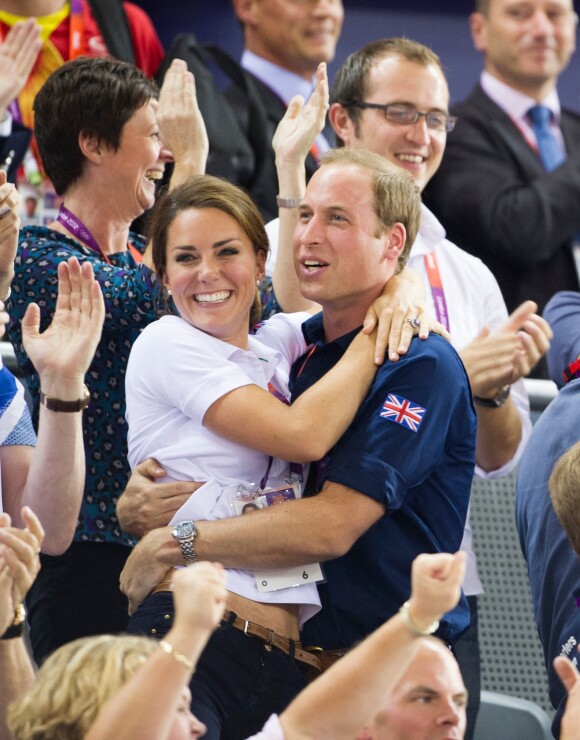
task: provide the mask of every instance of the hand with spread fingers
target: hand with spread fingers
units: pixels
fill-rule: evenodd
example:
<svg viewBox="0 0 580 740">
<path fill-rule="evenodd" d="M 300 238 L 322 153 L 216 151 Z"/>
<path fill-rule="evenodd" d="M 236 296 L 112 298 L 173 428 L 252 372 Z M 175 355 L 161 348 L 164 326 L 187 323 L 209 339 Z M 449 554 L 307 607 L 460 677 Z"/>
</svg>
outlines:
<svg viewBox="0 0 580 740">
<path fill-rule="evenodd" d="M 378 366 L 383 362 L 388 347 L 388 356 L 391 361 L 396 361 L 408 351 L 412 337 L 418 334 L 421 339 L 426 339 L 430 333 L 435 333 L 450 341 L 450 336 L 445 327 L 432 316 L 425 304 L 423 282 L 416 273 L 406 267 L 404 271 L 392 277 L 387 283 L 382 295 L 373 302 L 365 318 L 364 327 L 365 334 L 371 331 L 377 326 L 377 334 L 375 356 L 375 361 Z"/>
<path fill-rule="evenodd" d="M 155 481 L 166 476 L 166 472 L 155 459 L 149 458 L 136 466 L 122 495 L 117 503 L 116 511 L 120 524 L 125 531 L 136 537 L 141 538 L 154 529 L 168 525 L 174 515 L 188 499 L 204 483 L 191 481 L 160 483 Z"/>
</svg>

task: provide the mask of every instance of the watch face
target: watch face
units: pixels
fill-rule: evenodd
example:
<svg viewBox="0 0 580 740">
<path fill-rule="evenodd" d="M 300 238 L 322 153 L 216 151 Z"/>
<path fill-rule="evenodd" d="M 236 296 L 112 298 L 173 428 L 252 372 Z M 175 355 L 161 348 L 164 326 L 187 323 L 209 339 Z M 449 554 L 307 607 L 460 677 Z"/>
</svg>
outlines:
<svg viewBox="0 0 580 740">
<path fill-rule="evenodd" d="M 174 529 L 175 536 L 179 539 L 183 539 L 189 537 L 194 531 L 194 525 L 193 521 L 184 521 L 176 525 Z"/>
</svg>

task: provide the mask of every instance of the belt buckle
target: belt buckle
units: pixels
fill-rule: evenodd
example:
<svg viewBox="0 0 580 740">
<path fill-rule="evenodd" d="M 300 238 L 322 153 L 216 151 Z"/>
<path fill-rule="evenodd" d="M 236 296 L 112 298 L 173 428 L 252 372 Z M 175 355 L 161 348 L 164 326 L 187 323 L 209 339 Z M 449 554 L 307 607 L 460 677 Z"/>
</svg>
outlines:
<svg viewBox="0 0 580 740">
<path fill-rule="evenodd" d="M 250 625 L 250 621 L 248 620 L 244 620 L 244 625 L 243 632 L 246 637 L 248 633 L 247 631 Z"/>
</svg>

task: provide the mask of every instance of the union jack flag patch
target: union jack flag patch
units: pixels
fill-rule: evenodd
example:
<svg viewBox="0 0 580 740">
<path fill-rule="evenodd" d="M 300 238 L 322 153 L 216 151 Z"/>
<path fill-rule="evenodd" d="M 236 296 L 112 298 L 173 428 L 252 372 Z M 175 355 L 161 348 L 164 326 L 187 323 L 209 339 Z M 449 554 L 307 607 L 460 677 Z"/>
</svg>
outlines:
<svg viewBox="0 0 580 740">
<path fill-rule="evenodd" d="M 381 417 L 389 420 L 406 427 L 416 433 L 422 421 L 426 409 L 417 405 L 410 401 L 394 394 L 390 393 L 387 398 L 380 412 Z"/>
</svg>

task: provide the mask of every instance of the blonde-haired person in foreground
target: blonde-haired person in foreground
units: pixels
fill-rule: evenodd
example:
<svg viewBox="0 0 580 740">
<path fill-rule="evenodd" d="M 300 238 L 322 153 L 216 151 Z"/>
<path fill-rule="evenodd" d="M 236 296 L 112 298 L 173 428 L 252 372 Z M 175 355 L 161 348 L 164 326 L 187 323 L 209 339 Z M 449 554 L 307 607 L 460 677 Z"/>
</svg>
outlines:
<svg viewBox="0 0 580 740">
<path fill-rule="evenodd" d="M 203 647 L 222 616 L 226 598 L 225 579 L 221 566 L 203 561 L 182 570 L 174 577 L 175 623 L 161 644 L 145 638 L 101 636 L 81 639 L 59 649 L 42 666 L 34 690 L 10 707 L 7 722 L 16 740 L 49 740 L 68 739 L 104 740 L 108 738 L 170 740 L 201 736 L 206 729 L 189 712 L 188 681 Z M 401 612 L 383 625 L 301 693 L 279 717 L 273 715 L 255 738 L 261 740 L 321 739 L 352 740 L 364 725 L 368 724 L 415 652 L 411 649 L 421 635 L 434 631 L 438 619 L 457 604 L 465 569 L 464 555 L 419 555 L 413 564 L 411 597 Z"/>
<path fill-rule="evenodd" d="M 224 608 L 226 595 L 224 571 L 220 566 L 205 561 L 179 571 L 174 580 L 176 615 L 174 625 L 161 643 L 145 637 L 104 635 L 78 639 L 59 648 L 43 663 L 33 689 L 8 709 L 8 725 L 16 740 L 50 740 L 92 738 L 146 738 L 165 740 L 203 736 L 206 727 L 189 712 L 190 695 L 187 684 L 195 664 L 211 633 L 218 623 Z"/>
</svg>

